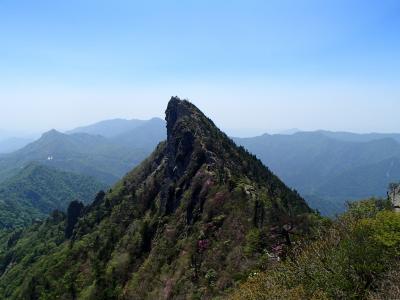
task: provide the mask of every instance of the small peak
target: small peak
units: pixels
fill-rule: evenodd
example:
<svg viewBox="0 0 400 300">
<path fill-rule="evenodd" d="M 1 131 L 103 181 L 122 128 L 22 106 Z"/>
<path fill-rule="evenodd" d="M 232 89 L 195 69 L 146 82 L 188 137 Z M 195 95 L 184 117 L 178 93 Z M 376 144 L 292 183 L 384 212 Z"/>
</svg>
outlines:
<svg viewBox="0 0 400 300">
<path fill-rule="evenodd" d="M 54 129 L 52 129 L 48 131 L 42 134 L 44 135 L 42 136 L 47 135 L 55 135 L 62 134 L 62 133 Z"/>
<path fill-rule="evenodd" d="M 52 129 L 42 134 L 42 137 L 50 136 L 54 136 L 61 135 L 63 134 L 55 129 Z"/>
</svg>

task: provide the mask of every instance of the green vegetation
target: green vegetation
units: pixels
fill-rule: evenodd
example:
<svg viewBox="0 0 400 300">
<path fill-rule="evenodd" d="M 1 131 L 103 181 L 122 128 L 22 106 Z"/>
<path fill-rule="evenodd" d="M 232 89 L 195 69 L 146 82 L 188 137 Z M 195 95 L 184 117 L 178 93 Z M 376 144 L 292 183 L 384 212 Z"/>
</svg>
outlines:
<svg viewBox="0 0 400 300">
<path fill-rule="evenodd" d="M 31 224 L 34 220 L 46 218 L 50 212 L 56 209 L 65 210 L 71 201 L 77 199 L 89 203 L 94 197 L 98 191 L 104 187 L 94 179 L 89 177 L 60 171 L 33 163 L 20 170 L 18 174 L 11 178 L 0 184 L 0 228 L 6 228 L 19 227 Z"/>
<path fill-rule="evenodd" d="M 400 215 L 391 210 L 390 204 L 387 200 L 370 199 L 364 201 L 356 202 L 349 205 L 348 211 L 333 222 L 320 227 L 319 234 L 312 239 L 303 241 L 291 250 L 284 261 L 275 264 L 274 268 L 267 270 L 260 270 L 237 289 L 232 294 L 229 298 L 236 299 L 305 299 L 398 299 L 400 294 L 397 288 L 398 279 L 389 281 L 399 270 L 398 258 L 400 249 Z M 386 298 L 385 294 L 392 297 Z"/>
<path fill-rule="evenodd" d="M 257 159 L 242 148 L 238 147 L 193 105 L 173 97 L 167 108 L 168 140 L 159 145 L 150 157 L 121 180 L 107 194 L 99 194 L 91 205 L 83 208 L 78 202 L 70 205 L 67 216 L 57 213 L 46 221 L 19 232 L 5 234 L 1 258 L 0 297 L 6 299 L 176 299 L 207 299 L 217 296 L 225 296 L 254 270 L 269 264 L 269 257 L 284 256 L 290 248 L 305 236 L 312 234 L 320 220 L 297 193 L 289 189 Z"/>
<path fill-rule="evenodd" d="M 55 210 L 47 220 L 38 222 L 24 229 L 0 231 L 0 299 L 86 299 L 90 300 L 135 299 L 394 299 L 400 298 L 399 282 L 400 266 L 398 259 L 400 252 L 400 214 L 393 211 L 389 201 L 375 198 L 348 204 L 348 211 L 333 220 L 323 218 L 311 210 L 297 192 L 288 188 L 253 155 L 249 154 L 243 147 L 238 147 L 191 103 L 172 97 L 166 112 L 168 135 L 167 141 L 160 143 L 150 157 L 129 173 L 106 193 L 100 191 L 88 206 L 78 201 L 71 202 L 65 213 Z"/>
</svg>

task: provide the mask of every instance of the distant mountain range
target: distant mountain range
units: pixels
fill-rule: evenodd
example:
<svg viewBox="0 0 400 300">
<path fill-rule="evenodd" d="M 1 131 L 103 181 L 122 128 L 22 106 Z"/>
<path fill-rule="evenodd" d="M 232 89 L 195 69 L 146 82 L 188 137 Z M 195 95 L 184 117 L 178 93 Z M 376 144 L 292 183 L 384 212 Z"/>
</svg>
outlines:
<svg viewBox="0 0 400 300">
<path fill-rule="evenodd" d="M 4 156 L 0 158 L 0 181 L 14 174 L 21 168 L 32 162 L 36 162 L 63 170 L 95 177 L 102 182 L 110 184 L 116 181 L 130 169 L 147 156 L 146 151 L 139 149 L 133 150 L 113 143 L 101 136 L 96 136 L 85 134 L 76 134 L 68 135 L 53 130 L 46 133 L 38 140 L 17 151 Z"/>
<path fill-rule="evenodd" d="M 290 135 L 264 135 L 252 138 L 236 138 L 235 141 L 256 155 L 290 186 L 298 190 L 313 207 L 328 215 L 343 211 L 345 202 L 349 200 L 353 200 L 373 196 L 385 196 L 389 182 L 396 182 L 400 180 L 400 134 L 358 134 L 341 132 L 317 131 L 315 132 L 300 132 Z"/>
<path fill-rule="evenodd" d="M 41 138 L 14 152 L 0 156 L 0 181 L 10 177 L 27 164 L 31 162 L 36 162 L 62 170 L 90 176 L 106 184 L 113 184 L 132 168 L 142 161 L 166 135 L 165 121 L 159 119 L 152 119 L 148 121 L 135 120 L 131 121 L 116 120 L 106 121 L 73 130 L 66 134 L 54 130 L 44 133 Z"/>
<path fill-rule="evenodd" d="M 250 138 L 234 138 L 235 142 L 243 146 L 256 155 L 290 186 L 298 190 L 313 207 L 328 215 L 343 211 L 345 201 L 372 196 L 385 196 L 387 186 L 391 182 L 400 180 L 399 168 L 400 162 L 400 134 L 382 134 L 378 133 L 362 134 L 326 131 L 302 132 L 295 129 L 285 134 L 264 135 Z M 64 133 L 53 130 L 44 134 L 41 138 L 17 151 L 6 154 L 0 154 L 0 182 L 17 173 L 20 168 L 33 161 L 62 170 L 93 177 L 109 186 L 114 183 L 133 167 L 137 165 L 150 154 L 159 142 L 166 139 L 166 125 L 164 120 L 157 118 L 148 120 L 131 120 L 117 119 L 104 121 L 71 130 Z"/>
<path fill-rule="evenodd" d="M 158 118 L 154 118 L 128 131 L 123 132 L 110 138 L 114 143 L 125 146 L 132 149 L 140 148 L 150 152 L 155 148 L 158 143 L 166 139 L 166 124 L 164 120 Z"/>
<path fill-rule="evenodd" d="M 114 119 L 101 121 L 96 123 L 85 126 L 80 127 L 70 130 L 66 132 L 67 134 L 80 133 L 85 133 L 95 135 L 101 135 L 105 137 L 110 138 L 115 137 L 119 135 L 124 134 L 139 127 L 146 126 L 147 123 L 152 123 L 156 122 L 165 126 L 165 121 L 159 118 L 153 118 L 149 120 L 130 119 L 132 120 L 122 119 Z"/>
<path fill-rule="evenodd" d="M 383 139 L 388 138 L 392 139 L 398 142 L 400 142 L 400 134 L 396 133 L 367 133 L 363 134 L 347 132 L 336 132 L 321 130 L 313 132 L 316 133 L 320 133 L 324 135 L 325 136 L 333 138 L 338 140 L 354 142 L 366 142 Z"/>
<path fill-rule="evenodd" d="M 98 191 L 104 187 L 104 185 L 89 177 L 76 174 L 59 171 L 55 169 L 43 166 L 36 163 L 30 163 L 19 171 L 16 175 L 8 179 L 0 184 L 0 229 L 27 225 L 36 219 L 41 219 L 45 217 L 52 211 L 56 209 L 65 210 L 70 202 L 77 199 L 85 203 L 91 202 Z"/>
<path fill-rule="evenodd" d="M 166 126 L 165 121 L 159 118 L 153 118 L 149 120 L 145 120 L 131 119 L 133 120 L 118 119 L 102 121 L 88 126 L 77 128 L 67 132 L 67 134 L 81 133 L 85 133 L 93 135 L 100 135 L 109 139 L 113 143 L 127 147 L 131 149 L 141 149 L 151 152 L 159 142 L 166 139 Z"/>
<path fill-rule="evenodd" d="M 64 132 L 69 135 L 79 133 L 86 133 L 92 135 L 100 135 L 106 138 L 113 140 L 118 143 L 125 144 L 131 147 L 149 149 L 150 152 L 160 140 L 164 140 L 166 137 L 165 121 L 159 118 L 153 118 L 149 120 L 144 120 L 134 119 L 130 120 L 122 119 L 117 119 L 107 120 L 86 126 L 80 127 Z M 38 135 L 28 135 L 26 134 L 9 132 L 0 130 L 0 155 L 10 153 L 21 149 L 30 143 L 35 141 Z"/>
</svg>

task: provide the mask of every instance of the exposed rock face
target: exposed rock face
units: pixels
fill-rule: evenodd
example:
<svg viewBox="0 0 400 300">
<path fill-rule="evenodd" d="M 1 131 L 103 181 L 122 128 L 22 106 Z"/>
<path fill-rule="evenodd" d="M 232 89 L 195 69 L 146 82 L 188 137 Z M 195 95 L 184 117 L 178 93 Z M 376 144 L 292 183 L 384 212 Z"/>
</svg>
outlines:
<svg viewBox="0 0 400 300">
<path fill-rule="evenodd" d="M 172 97 L 169 103 L 166 111 L 167 131 L 167 141 L 165 153 L 167 164 L 165 179 L 163 186 L 163 195 L 166 213 L 172 213 L 180 204 L 183 194 L 182 192 L 188 188 L 193 178 L 203 165 L 207 164 L 208 171 L 215 169 L 216 155 L 215 151 L 210 151 L 209 146 L 208 139 L 213 137 L 212 130 L 215 130 L 214 124 L 207 118 L 192 104 L 185 100 L 181 100 L 176 97 Z"/>
<path fill-rule="evenodd" d="M 190 128 L 185 126 L 184 122 L 191 122 L 189 108 L 182 104 L 181 101 L 176 98 L 172 98 L 166 111 L 167 131 L 167 142 L 168 174 L 171 178 L 176 179 L 182 175 L 190 162 L 194 146 L 195 139 L 194 132 Z"/>
<path fill-rule="evenodd" d="M 205 139 L 211 136 L 211 130 L 214 124 L 208 119 L 192 104 L 185 100 L 181 100 L 176 97 L 172 97 L 169 103 L 166 111 L 167 131 L 167 153 L 170 176 L 175 179 L 182 176 L 184 172 L 188 167 L 191 162 L 193 162 L 193 158 L 197 158 L 198 163 L 200 164 L 204 162 L 207 145 L 204 144 Z"/>
<path fill-rule="evenodd" d="M 78 221 L 79 218 L 84 208 L 84 204 L 78 201 L 72 201 L 69 206 L 67 212 L 67 220 L 66 224 L 65 233 L 66 238 L 71 238 L 72 236 L 74 227 Z"/>
<path fill-rule="evenodd" d="M 400 212 L 400 184 L 391 184 L 389 188 L 388 196 L 396 212 Z"/>
</svg>

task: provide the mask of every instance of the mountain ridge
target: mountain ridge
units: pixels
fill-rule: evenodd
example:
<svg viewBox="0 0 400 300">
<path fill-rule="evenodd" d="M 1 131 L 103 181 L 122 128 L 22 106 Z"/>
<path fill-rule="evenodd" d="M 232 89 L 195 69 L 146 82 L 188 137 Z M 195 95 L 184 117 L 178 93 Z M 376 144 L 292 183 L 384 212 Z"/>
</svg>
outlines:
<svg viewBox="0 0 400 300">
<path fill-rule="evenodd" d="M 346 201 L 373 196 L 385 197 L 388 183 L 399 180 L 396 172 L 390 172 L 390 164 L 386 164 L 387 168 L 385 172 L 385 161 L 400 158 L 400 144 L 392 138 L 388 137 L 363 141 L 356 141 L 342 140 L 328 136 L 321 132 L 301 132 L 291 135 L 265 135 L 254 138 L 235 138 L 236 142 L 255 154 L 290 186 L 298 191 L 317 209 L 327 215 L 333 215 L 344 210 Z M 371 178 L 375 178 L 374 189 L 371 190 Z M 338 205 L 331 205 L 334 200 Z M 356 182 L 353 186 L 348 182 Z M 363 172 L 368 167 L 369 172 Z M 348 194 L 341 193 L 346 190 Z M 389 176 L 384 176 L 388 172 Z"/>
<path fill-rule="evenodd" d="M 116 144 L 104 137 L 99 135 L 96 136 L 84 133 L 77 133 L 69 135 L 65 134 L 53 129 L 43 134 L 40 138 L 21 149 L 12 153 L 7 154 L 0 156 L 0 182 L 13 175 L 22 167 L 31 162 L 36 162 L 66 171 L 94 177 L 98 180 L 107 184 L 113 184 L 118 180 L 133 167 L 141 162 L 148 155 L 148 150 L 142 149 L 134 149 Z"/>
<path fill-rule="evenodd" d="M 133 119 L 124 119 L 120 118 L 100 121 L 89 125 L 78 127 L 74 129 L 65 132 L 68 134 L 79 133 L 85 133 L 97 135 L 101 135 L 108 138 L 113 138 L 119 135 L 124 134 L 139 127 L 155 121 L 160 121 L 164 122 L 162 119 L 155 117 L 147 120 Z"/>
<path fill-rule="evenodd" d="M 215 126 L 213 122 L 192 104 L 172 96 L 166 111 L 168 141 L 161 142 L 147 159 L 129 173 L 106 194 L 98 198 L 89 206 L 85 208 L 73 228 L 71 239 L 60 239 L 62 229 L 67 219 L 53 217 L 34 231 L 27 231 L 32 238 L 31 243 L 40 249 L 42 242 L 35 238 L 38 230 L 43 235 L 53 236 L 53 245 L 31 263 L 21 257 L 13 261 L 0 261 L 3 271 L 0 282 L 0 294 L 14 300 L 20 297 L 75 297 L 85 299 L 182 299 L 196 297 L 206 299 L 221 295 L 266 258 L 265 251 L 270 251 L 276 258 L 284 254 L 285 245 L 289 245 L 299 236 L 308 232 L 313 213 L 304 200 L 295 192 L 288 188 L 253 155 L 237 145 Z M 15 250 L 27 239 L 12 240 L 15 245 L 6 251 L 5 257 L 12 257 Z"/>
</svg>

